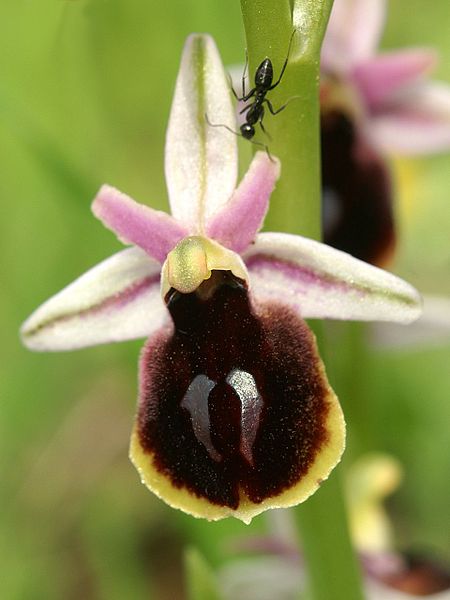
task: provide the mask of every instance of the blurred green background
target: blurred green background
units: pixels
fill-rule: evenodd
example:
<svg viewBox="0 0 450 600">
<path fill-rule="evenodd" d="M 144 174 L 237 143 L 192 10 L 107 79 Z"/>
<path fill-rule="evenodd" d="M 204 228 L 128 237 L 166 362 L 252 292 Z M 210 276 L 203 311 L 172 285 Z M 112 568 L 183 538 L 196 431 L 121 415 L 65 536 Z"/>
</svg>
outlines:
<svg viewBox="0 0 450 600">
<path fill-rule="evenodd" d="M 185 542 L 197 542 L 215 566 L 227 559 L 226 540 L 236 535 L 254 534 L 264 528 L 264 516 L 257 517 L 249 528 L 231 520 L 209 525 L 170 509 L 144 489 L 126 455 L 135 402 L 137 358 L 142 341 L 61 354 L 32 354 L 20 346 L 18 326 L 36 306 L 91 266 L 120 248 L 119 242 L 90 215 L 90 202 L 104 181 L 159 209 L 168 207 L 163 173 L 164 135 L 181 51 L 186 36 L 193 31 L 207 31 L 215 37 L 225 64 L 242 63 L 245 45 L 238 0 L 174 0 L 166 2 L 129 0 L 2 0 L 0 7 L 0 185 L 2 212 L 0 240 L 2 252 L 0 417 L 1 479 L 0 597 L 7 599 L 182 598 L 181 559 Z M 448 536 L 450 486 L 448 440 L 450 413 L 450 342 L 439 346 L 368 352 L 357 383 L 360 403 L 347 407 L 344 390 L 353 382 L 339 384 L 350 435 L 349 460 L 361 451 L 385 450 L 400 458 L 406 471 L 403 485 L 389 503 L 400 547 L 426 548 L 450 560 Z M 449 155 L 397 163 L 399 202 L 396 206 L 402 235 L 394 270 L 425 292 L 450 296 L 450 252 Z M 392 0 L 383 47 L 434 46 L 442 53 L 436 77 L 450 82 L 449 0 L 419 0 Z M 348 335 L 341 340 L 337 331 L 336 353 L 344 357 Z"/>
</svg>

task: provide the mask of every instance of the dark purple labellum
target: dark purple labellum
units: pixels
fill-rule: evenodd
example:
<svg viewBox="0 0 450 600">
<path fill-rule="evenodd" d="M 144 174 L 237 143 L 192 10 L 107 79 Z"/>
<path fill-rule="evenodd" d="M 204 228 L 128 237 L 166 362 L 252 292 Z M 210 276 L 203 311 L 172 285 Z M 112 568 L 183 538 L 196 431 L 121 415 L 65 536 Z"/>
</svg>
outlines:
<svg viewBox="0 0 450 600">
<path fill-rule="evenodd" d="M 321 115 L 322 173 L 324 228 L 324 242 L 371 264 L 382 265 L 390 258 L 395 242 L 392 190 L 387 167 L 381 157 L 376 154 L 358 134 L 354 124 L 345 114 L 338 111 L 329 111 Z"/>
<path fill-rule="evenodd" d="M 183 488 L 213 504 L 237 509 L 243 492 L 254 504 L 273 497 L 297 483 L 308 470 L 328 436 L 325 423 L 329 408 L 327 397 L 329 391 L 315 347 L 314 338 L 304 322 L 288 308 L 278 304 L 263 305 L 256 313 L 250 305 L 246 283 L 228 271 L 213 271 L 210 279 L 202 283 L 194 293 L 182 294 L 172 289 L 165 298 L 174 324 L 173 331 L 150 340 L 142 356 L 141 393 L 137 424 L 140 445 L 145 453 L 152 455 L 155 468 L 169 479 L 174 487 Z"/>
</svg>

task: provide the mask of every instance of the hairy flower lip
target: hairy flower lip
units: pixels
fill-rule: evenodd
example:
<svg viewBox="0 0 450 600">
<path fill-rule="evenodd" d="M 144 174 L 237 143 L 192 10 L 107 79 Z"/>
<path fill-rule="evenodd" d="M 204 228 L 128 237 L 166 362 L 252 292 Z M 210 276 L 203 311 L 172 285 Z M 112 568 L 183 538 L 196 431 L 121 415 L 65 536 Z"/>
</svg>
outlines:
<svg viewBox="0 0 450 600">
<path fill-rule="evenodd" d="M 22 327 L 22 340 L 31 349 L 60 350 L 153 335 L 151 340 L 175 333 L 162 298 L 173 284 L 187 297 L 215 270 L 231 271 L 249 284 L 250 301 L 255 305 L 280 306 L 300 323 L 300 318 L 388 319 L 405 323 L 417 317 L 420 311 L 420 300 L 416 290 L 398 278 L 315 241 L 283 233 L 260 233 L 271 193 L 280 174 L 279 162 L 260 152 L 256 153 L 248 171 L 236 189 L 235 184 L 237 169 L 237 139 L 220 128 L 208 127 L 203 115 L 207 112 L 218 122 L 232 125 L 234 113 L 224 72 L 215 44 L 209 36 L 194 34 L 187 40 L 177 81 L 166 143 L 166 170 L 172 216 L 139 204 L 110 186 L 103 186 L 93 203 L 93 213 L 124 242 L 134 245 L 99 264 L 37 309 Z M 182 484 L 170 481 L 161 469 L 153 468 L 148 453 L 143 452 L 141 440 L 132 439 L 132 459 L 148 486 L 170 504 L 197 516 L 214 519 L 232 515 L 247 522 L 256 514 L 267 508 L 293 505 L 306 499 L 328 475 L 339 460 L 344 447 L 344 426 L 340 406 L 325 377 L 323 366 L 311 342 L 309 346 L 315 361 L 314 375 L 324 388 L 333 418 L 324 424 L 330 444 L 321 447 L 315 468 L 266 501 L 253 503 L 242 501 L 236 510 L 211 509 L 211 502 L 201 501 Z M 152 363 L 145 351 L 140 374 L 144 381 Z M 240 322 L 238 318 L 229 323 L 236 327 Z M 156 395 L 156 408 L 162 398 Z M 277 337 L 274 344 L 283 347 Z"/>
<path fill-rule="evenodd" d="M 142 481 L 169 504 L 197 517 L 205 516 L 212 521 L 233 515 L 246 523 L 268 508 L 287 507 L 304 500 L 315 491 L 339 460 L 344 446 L 345 426 L 340 406 L 328 383 L 312 334 L 294 311 L 280 304 L 268 303 L 248 311 L 246 285 L 228 288 L 225 298 L 219 284 L 211 293 L 178 294 L 177 306 L 169 305 L 176 330 L 149 338 L 141 358 L 140 400 L 137 419 L 130 450 L 130 457 L 140 473 Z M 224 405 L 231 409 L 230 398 L 223 387 L 225 380 L 241 398 L 239 441 L 215 447 L 213 441 L 221 430 L 228 440 L 231 431 L 237 431 L 235 410 L 213 422 L 214 414 Z M 185 425 L 183 409 L 189 411 L 189 425 Z M 221 455 L 221 448 L 234 449 L 230 455 Z M 216 385 L 224 396 L 213 396 Z M 218 277 L 229 282 L 228 274 Z M 187 312 L 179 311 L 183 303 Z"/>
</svg>

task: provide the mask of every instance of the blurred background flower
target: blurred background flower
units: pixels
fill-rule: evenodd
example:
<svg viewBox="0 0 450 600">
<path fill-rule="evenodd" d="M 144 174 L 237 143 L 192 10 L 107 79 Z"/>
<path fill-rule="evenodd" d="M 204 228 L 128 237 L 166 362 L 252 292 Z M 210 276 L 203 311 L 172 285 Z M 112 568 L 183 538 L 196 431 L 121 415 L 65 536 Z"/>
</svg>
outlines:
<svg viewBox="0 0 450 600">
<path fill-rule="evenodd" d="M 167 206 L 163 175 L 164 137 L 181 50 L 186 36 L 194 30 L 213 34 L 226 65 L 242 62 L 245 45 L 238 2 L 213 3 L 203 0 L 174 0 L 170 3 L 128 3 L 121 0 L 43 1 L 38 3 L 4 2 L 0 4 L 0 109 L 0 143 L 2 216 L 2 294 L 0 298 L 2 340 L 0 426 L 0 445 L 2 461 L 1 522 L 2 597 L 9 598 L 155 598 L 159 600 L 183 598 L 182 549 L 187 540 L 197 545 L 215 568 L 227 560 L 222 540 L 265 530 L 264 516 L 254 520 L 250 529 L 236 522 L 205 524 L 170 510 L 146 493 L 127 458 L 125 446 L 135 410 L 137 342 L 59 355 L 32 355 L 19 345 L 17 327 L 35 306 L 100 260 L 120 249 L 120 245 L 90 217 L 89 205 L 104 180 L 164 210 Z M 329 375 L 343 398 L 350 387 L 358 385 L 361 402 L 344 408 L 350 424 L 348 461 L 368 450 L 384 450 L 399 458 L 405 472 L 403 484 L 387 503 L 399 548 L 424 548 L 449 561 L 448 531 L 442 524 L 448 521 L 449 480 L 448 427 L 450 412 L 449 344 L 402 353 L 394 349 L 377 352 L 365 351 L 351 381 Z M 419 288 L 437 295 L 450 294 L 448 230 L 450 223 L 448 154 L 394 160 L 392 173 L 398 236 L 395 260 L 389 267 Z M 397 0 L 388 4 L 388 14 L 380 48 L 431 47 L 445 57 L 450 53 L 448 0 L 434 0 L 432 11 L 427 0 Z M 337 329 L 333 360 L 346 362 L 351 350 Z M 442 59 L 432 77 L 450 82 L 450 64 Z"/>
<path fill-rule="evenodd" d="M 393 456 L 377 453 L 370 453 L 360 457 L 347 471 L 346 488 L 352 537 L 356 548 L 364 575 L 365 597 L 369 600 L 410 600 L 426 597 L 436 600 L 445 600 L 450 592 L 450 568 L 426 553 L 418 554 L 401 553 L 396 551 L 392 528 L 384 500 L 400 486 L 403 475 L 401 465 Z M 219 573 L 219 580 L 225 599 L 260 600 L 275 598 L 282 600 L 295 600 L 298 596 L 298 590 L 306 588 L 307 576 L 305 572 L 302 554 L 298 552 L 296 540 L 291 537 L 295 526 L 287 512 L 277 511 L 271 518 L 272 536 L 261 538 L 243 538 L 234 542 L 230 548 L 235 557 Z M 236 559 L 236 552 L 240 553 L 240 557 Z"/>
<path fill-rule="evenodd" d="M 335 0 L 322 49 L 320 86 L 324 236 L 326 242 L 372 264 L 385 265 L 393 258 L 396 242 L 395 196 L 388 159 L 396 155 L 402 156 L 421 155 L 448 151 L 450 147 L 450 85 L 430 80 L 429 75 L 439 60 L 433 48 L 412 47 L 383 51 L 378 48 L 387 17 L 388 0 Z"/>
</svg>

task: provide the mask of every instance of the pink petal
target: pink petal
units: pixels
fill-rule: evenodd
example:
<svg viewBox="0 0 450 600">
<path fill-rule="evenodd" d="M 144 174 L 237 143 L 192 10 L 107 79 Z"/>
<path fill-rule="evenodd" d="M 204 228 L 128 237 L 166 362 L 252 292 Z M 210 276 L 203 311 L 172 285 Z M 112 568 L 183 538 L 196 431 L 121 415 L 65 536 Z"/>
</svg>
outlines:
<svg viewBox="0 0 450 600">
<path fill-rule="evenodd" d="M 430 70 L 436 63 L 436 54 L 429 50 L 412 49 L 403 51 L 379 55 L 355 66 L 352 76 L 366 101 L 370 107 L 375 108 L 388 96 L 402 87 L 413 82 Z"/>
<path fill-rule="evenodd" d="M 121 241 L 127 244 L 135 244 L 144 250 L 147 254 L 161 263 L 166 259 L 168 253 L 180 240 L 188 235 L 188 231 L 179 224 L 169 215 L 161 211 L 154 210 L 147 206 L 138 203 L 116 189 L 105 184 L 100 190 L 93 203 L 92 208 L 94 215 L 102 221 L 105 226 L 115 232 Z"/>
<path fill-rule="evenodd" d="M 227 204 L 213 216 L 207 224 L 206 232 L 208 236 L 236 252 L 240 253 L 245 250 L 254 239 L 262 224 L 268 209 L 269 199 L 280 173 L 280 166 L 278 161 L 270 160 L 266 153 L 258 152 L 255 156 L 244 178 Z"/>
<path fill-rule="evenodd" d="M 387 272 L 356 259 L 345 253 L 315 241 L 298 236 L 279 233 L 263 233 L 258 235 L 255 244 L 243 255 L 250 277 L 250 287 L 256 300 L 271 300 L 289 304 L 296 308 L 304 318 L 323 318 L 353 320 L 369 320 L 394 321 L 406 323 L 415 320 L 420 315 L 421 303 L 417 291 L 404 281 Z"/>
<path fill-rule="evenodd" d="M 166 138 L 165 170 L 171 208 L 173 216 L 187 227 L 194 234 L 202 234 L 203 227 L 208 218 L 229 200 L 235 188 L 237 176 L 237 137 L 221 125 L 236 130 L 235 113 L 230 92 L 230 86 L 213 39 L 207 35 L 193 34 L 188 39 L 185 46 L 176 85 Z M 209 124 L 208 119 L 212 123 L 219 126 L 215 127 Z"/>
<path fill-rule="evenodd" d="M 353 66 L 367 59 L 374 54 L 378 44 L 384 24 L 386 11 L 386 0 L 335 0 L 332 11 L 322 50 L 322 67 L 325 71 L 334 72 L 346 72 Z"/>
<path fill-rule="evenodd" d="M 416 86 L 397 95 L 382 114 L 374 116 L 367 125 L 367 133 L 372 140 L 382 151 L 404 155 L 416 155 L 446 151 L 450 149 L 450 85 L 434 82 Z"/>
<path fill-rule="evenodd" d="M 105 343 L 145 337 L 159 328 L 166 318 L 167 312 L 160 296 L 160 265 L 141 250 L 137 248 L 131 248 L 119 252 L 87 272 L 46 302 L 33 313 L 22 326 L 21 333 L 24 344 L 32 350 L 43 351 L 58 351 L 75 349 Z"/>
</svg>

